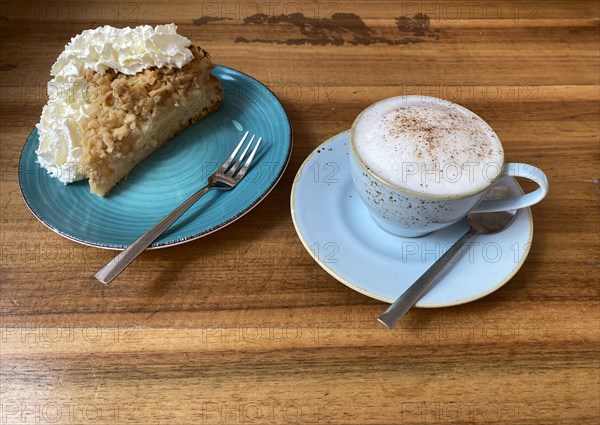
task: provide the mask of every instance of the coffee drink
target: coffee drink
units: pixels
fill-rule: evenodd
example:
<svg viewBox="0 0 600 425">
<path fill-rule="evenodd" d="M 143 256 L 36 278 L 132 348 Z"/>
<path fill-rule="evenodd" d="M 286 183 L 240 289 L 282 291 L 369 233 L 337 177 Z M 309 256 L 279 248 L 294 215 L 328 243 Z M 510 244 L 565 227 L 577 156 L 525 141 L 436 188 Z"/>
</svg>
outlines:
<svg viewBox="0 0 600 425">
<path fill-rule="evenodd" d="M 500 141 L 492 129 L 481 118 L 459 105 L 439 99 L 419 96 L 389 98 L 377 103 L 366 109 L 356 120 L 353 127 L 353 145 L 359 158 L 371 172 L 388 183 L 412 192 L 433 196 L 462 196 L 481 191 L 501 175 L 503 162 L 503 149 Z"/>
<path fill-rule="evenodd" d="M 378 225 L 385 230 L 398 236 L 417 237 L 445 227 L 463 218 L 471 212 L 503 211 L 528 207 L 542 200 L 548 191 L 548 183 L 545 174 L 535 166 L 519 163 L 505 163 L 502 145 L 494 131 L 477 115 L 461 106 L 445 100 L 423 96 L 402 96 L 383 100 L 369 107 L 356 118 L 350 132 L 350 151 L 349 160 L 352 179 L 356 190 Z M 525 177 L 537 183 L 539 188 L 532 193 L 501 201 L 482 201 L 489 188 L 514 176 Z"/>
</svg>

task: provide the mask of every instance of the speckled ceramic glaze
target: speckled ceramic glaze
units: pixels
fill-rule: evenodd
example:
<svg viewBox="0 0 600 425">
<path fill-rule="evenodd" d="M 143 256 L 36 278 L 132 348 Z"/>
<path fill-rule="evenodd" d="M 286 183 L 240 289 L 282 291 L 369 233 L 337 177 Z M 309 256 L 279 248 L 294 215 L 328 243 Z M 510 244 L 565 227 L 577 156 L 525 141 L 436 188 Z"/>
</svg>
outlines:
<svg viewBox="0 0 600 425">
<path fill-rule="evenodd" d="M 289 160 L 292 146 L 292 132 L 286 112 L 273 93 L 255 79 L 235 70 L 218 65 L 211 73 L 223 83 L 224 99 L 222 107 L 216 112 L 187 129 L 139 165 L 104 198 L 91 194 L 86 180 L 66 185 L 51 176 L 36 163 L 35 151 L 38 145 L 38 133 L 34 127 L 23 148 L 18 169 L 20 188 L 25 201 L 35 216 L 45 225 L 62 236 L 80 243 L 102 248 L 123 250 L 205 184 L 207 178 L 227 157 L 240 140 L 245 128 L 263 137 L 260 151 L 246 177 L 232 191 L 208 193 L 152 244 L 150 248 L 161 248 L 191 241 L 221 229 L 246 214 L 266 196 L 280 179 Z"/>
<path fill-rule="evenodd" d="M 518 163 L 509 163 L 501 166 L 502 172 L 495 178 L 490 180 L 488 186 L 476 193 L 469 193 L 459 196 L 449 196 L 431 195 L 411 191 L 385 181 L 366 166 L 357 153 L 354 128 L 361 116 L 359 115 L 350 132 L 350 169 L 353 182 L 359 195 L 368 208 L 373 219 L 381 228 L 395 235 L 406 237 L 419 237 L 453 224 L 471 212 L 491 212 L 525 208 L 542 200 L 548 192 L 548 182 L 544 173 L 534 166 Z M 537 183 L 539 188 L 534 192 L 511 199 L 499 201 L 482 201 L 489 189 L 510 176 L 527 178 Z M 417 96 L 408 96 L 412 98 L 421 98 Z"/>
<path fill-rule="evenodd" d="M 356 192 L 347 163 L 350 149 L 349 132 L 347 131 L 331 138 L 312 152 L 298 170 L 292 186 L 290 203 L 292 220 L 303 246 L 319 266 L 341 283 L 367 296 L 389 303 L 393 302 L 468 230 L 467 220 L 463 219 L 441 230 L 417 239 L 397 236 L 383 230 L 370 217 L 369 211 Z M 493 235 L 475 235 L 434 287 L 417 302 L 416 307 L 437 308 L 467 303 L 487 295 L 505 285 L 525 262 L 530 249 L 533 236 L 533 219 L 529 207 L 518 211 L 514 222 L 507 229 Z M 503 183 L 512 188 L 515 193 L 521 194 L 522 190 L 514 179 L 508 177 Z"/>
<path fill-rule="evenodd" d="M 380 227 L 391 233 L 406 237 L 418 237 L 447 226 L 463 218 L 468 212 L 474 208 L 485 195 L 485 191 L 463 199 L 438 199 L 414 196 L 407 192 L 403 192 L 388 185 L 373 177 L 359 162 L 354 155 L 350 155 L 350 163 L 352 179 L 359 195 L 370 211 L 371 215 Z"/>
</svg>

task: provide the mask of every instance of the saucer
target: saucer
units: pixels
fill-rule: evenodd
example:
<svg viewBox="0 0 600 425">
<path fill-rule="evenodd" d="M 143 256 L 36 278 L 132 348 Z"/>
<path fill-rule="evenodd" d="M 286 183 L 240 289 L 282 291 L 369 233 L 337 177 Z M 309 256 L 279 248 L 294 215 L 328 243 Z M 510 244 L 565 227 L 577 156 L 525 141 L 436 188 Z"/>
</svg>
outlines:
<svg viewBox="0 0 600 425">
<path fill-rule="evenodd" d="M 298 171 L 291 191 L 291 215 L 298 235 L 304 246 L 319 265 L 337 280 L 354 290 L 378 300 L 391 303 L 419 277 L 457 240 L 469 229 L 466 219 L 431 234 L 417 238 L 404 238 L 388 233 L 376 225 L 354 188 L 348 165 L 349 145 L 349 130 L 332 137 L 310 154 Z M 529 252 L 533 234 L 533 222 L 530 209 L 519 210 L 512 225 L 500 233 L 488 235 L 476 235 L 462 248 L 458 257 L 454 259 L 432 289 L 416 303 L 417 307 L 433 308 L 457 305 L 473 301 L 492 293 L 511 279 L 523 264 Z M 508 178 L 505 182 L 519 193 L 524 192 L 513 178 Z"/>
</svg>

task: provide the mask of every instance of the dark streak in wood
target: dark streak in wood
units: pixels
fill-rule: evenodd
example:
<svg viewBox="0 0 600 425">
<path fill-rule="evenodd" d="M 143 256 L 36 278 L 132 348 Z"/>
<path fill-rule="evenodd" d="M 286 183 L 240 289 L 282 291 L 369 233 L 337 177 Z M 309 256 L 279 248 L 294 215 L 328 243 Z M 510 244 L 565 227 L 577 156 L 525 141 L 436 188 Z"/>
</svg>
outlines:
<svg viewBox="0 0 600 425">
<path fill-rule="evenodd" d="M 366 25 L 359 15 L 352 13 L 333 13 L 330 18 L 316 18 L 308 17 L 301 13 L 270 15 L 258 13 L 244 18 L 243 25 L 260 26 L 280 26 L 285 37 L 279 38 L 249 38 L 243 35 L 238 36 L 234 41 L 238 43 L 257 43 L 285 45 L 341 45 L 366 46 L 375 44 L 392 45 L 404 45 L 420 43 L 428 39 L 439 40 L 440 29 L 431 29 L 430 19 L 428 15 L 420 13 L 415 14 L 412 18 L 404 16 L 396 18 L 396 25 L 398 29 L 398 36 L 392 38 Z M 202 17 L 193 21 L 195 25 L 202 25 L 215 21 L 231 20 L 231 18 L 221 17 Z M 295 32 L 297 36 L 291 35 L 290 30 Z"/>
<path fill-rule="evenodd" d="M 17 68 L 19 66 L 15 64 L 0 64 L 0 72 L 3 72 L 10 71 Z"/>
<path fill-rule="evenodd" d="M 412 18 L 401 17 L 403 24 L 419 30 L 413 31 L 414 37 L 406 37 L 403 33 L 401 38 L 393 39 L 385 37 L 373 29 L 368 27 L 358 15 L 353 13 L 335 13 L 329 18 L 318 19 L 307 17 L 300 12 L 288 15 L 269 16 L 264 14 L 255 14 L 244 19 L 244 25 L 277 25 L 286 24 L 291 25 L 299 30 L 301 37 L 282 40 L 270 39 L 256 39 L 248 40 L 240 36 L 235 42 L 252 42 L 278 44 L 297 45 L 309 44 L 314 45 L 341 45 L 345 44 L 356 45 L 370 45 L 375 44 L 400 45 L 419 43 L 424 40 L 418 36 L 427 34 L 429 30 L 429 16 L 420 14 Z"/>
<path fill-rule="evenodd" d="M 204 16 L 193 20 L 194 25 L 200 26 L 212 22 L 217 22 L 221 21 L 232 20 L 232 18 L 226 17 L 218 17 Z"/>
</svg>

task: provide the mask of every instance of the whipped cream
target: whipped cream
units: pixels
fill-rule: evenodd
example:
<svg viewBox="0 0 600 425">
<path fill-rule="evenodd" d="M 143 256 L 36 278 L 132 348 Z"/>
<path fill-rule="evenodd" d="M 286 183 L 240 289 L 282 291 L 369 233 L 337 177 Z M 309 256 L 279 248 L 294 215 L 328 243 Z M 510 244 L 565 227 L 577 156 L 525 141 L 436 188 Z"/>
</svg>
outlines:
<svg viewBox="0 0 600 425">
<path fill-rule="evenodd" d="M 82 136 L 77 124 L 87 116 L 92 106 L 84 70 L 90 69 L 103 74 L 106 70 L 111 69 L 128 75 L 132 75 L 151 67 L 182 67 L 192 60 L 193 55 L 189 49 L 192 41 L 178 34 L 176 24 L 152 26 L 146 25 L 133 28 L 127 27 L 122 29 L 106 26 L 91 30 L 87 30 L 72 38 L 51 68 L 51 74 L 54 78 L 48 83 L 49 102 L 43 108 L 40 122 L 36 125 L 39 134 L 38 161 L 53 176 L 66 183 L 84 179 L 86 175 L 79 161 L 83 149 L 81 143 Z"/>
</svg>

